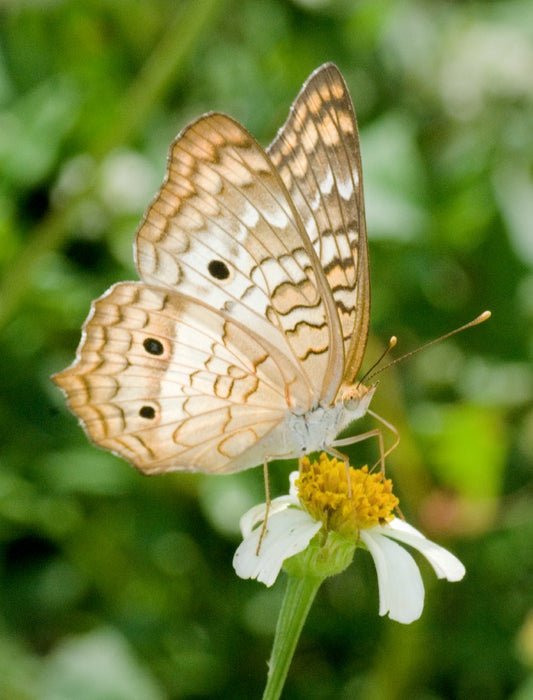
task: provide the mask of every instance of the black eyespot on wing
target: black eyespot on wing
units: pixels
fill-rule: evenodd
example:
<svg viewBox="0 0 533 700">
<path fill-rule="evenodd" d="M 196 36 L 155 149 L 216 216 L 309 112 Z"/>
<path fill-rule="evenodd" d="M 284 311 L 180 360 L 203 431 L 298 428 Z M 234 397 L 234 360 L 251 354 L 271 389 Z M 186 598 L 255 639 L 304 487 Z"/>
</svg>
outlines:
<svg viewBox="0 0 533 700">
<path fill-rule="evenodd" d="M 152 420 L 151 419 L 155 418 L 156 413 L 155 409 L 152 406 L 146 405 L 139 410 L 139 415 L 143 418 Z"/>
<path fill-rule="evenodd" d="M 211 276 L 219 280 L 224 280 L 228 278 L 230 274 L 230 271 L 227 265 L 223 261 L 219 260 L 211 260 L 208 265 L 208 270 Z"/>
<path fill-rule="evenodd" d="M 154 338 L 146 338 L 143 342 L 143 346 L 146 351 L 150 354 L 158 356 L 164 353 L 164 348 L 162 344 L 159 340 Z"/>
</svg>

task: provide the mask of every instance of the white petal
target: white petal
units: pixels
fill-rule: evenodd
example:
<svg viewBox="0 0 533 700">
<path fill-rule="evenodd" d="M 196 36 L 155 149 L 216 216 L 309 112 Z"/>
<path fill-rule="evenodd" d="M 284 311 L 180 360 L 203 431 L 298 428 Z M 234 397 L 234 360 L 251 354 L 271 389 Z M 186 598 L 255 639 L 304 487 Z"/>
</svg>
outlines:
<svg viewBox="0 0 533 700">
<path fill-rule="evenodd" d="M 240 520 L 240 527 L 243 537 L 246 538 L 253 530 L 257 524 L 264 521 L 266 510 L 266 504 L 262 503 L 253 507 L 244 514 Z M 269 517 L 283 510 L 292 505 L 299 506 L 299 501 L 291 496 L 286 495 L 274 499 L 271 503 L 269 513 Z"/>
<path fill-rule="evenodd" d="M 377 572 L 380 604 L 379 614 L 384 615 L 388 613 L 390 618 L 399 622 L 407 624 L 419 618 L 423 610 L 424 596 L 424 589 L 422 579 L 418 568 L 412 556 L 404 549 L 391 540 L 379 533 L 377 527 L 369 530 L 362 530 L 360 536 L 373 557 Z"/>
<path fill-rule="evenodd" d="M 308 513 L 296 508 L 290 508 L 269 516 L 266 530 L 258 555 L 257 549 L 262 528 L 257 528 L 247 536 L 239 546 L 234 556 L 233 565 L 237 575 L 243 578 L 254 578 L 268 586 L 272 585 L 275 581 L 285 560 L 306 548 L 312 538 L 321 527 L 321 523 L 314 520 Z"/>
<path fill-rule="evenodd" d="M 297 480 L 300 475 L 299 471 L 294 471 L 289 474 L 290 487 L 289 492 L 290 496 L 295 497 L 293 498 L 298 498 L 298 489 L 295 484 L 296 478 Z"/>
<path fill-rule="evenodd" d="M 438 578 L 445 578 L 451 582 L 461 580 L 465 574 L 465 567 L 456 557 L 447 550 L 428 539 L 418 530 L 401 519 L 395 518 L 390 524 L 383 526 L 379 526 L 383 534 L 409 545 L 421 552 L 432 566 Z"/>
</svg>

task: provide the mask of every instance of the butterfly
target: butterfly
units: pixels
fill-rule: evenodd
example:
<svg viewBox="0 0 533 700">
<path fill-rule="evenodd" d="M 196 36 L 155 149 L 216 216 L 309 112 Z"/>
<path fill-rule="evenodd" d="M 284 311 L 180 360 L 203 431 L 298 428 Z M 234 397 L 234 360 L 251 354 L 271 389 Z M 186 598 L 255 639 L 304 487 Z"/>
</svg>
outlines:
<svg viewBox="0 0 533 700">
<path fill-rule="evenodd" d="M 362 438 L 336 439 L 342 430 L 367 413 L 375 388 L 356 381 L 366 348 L 370 313 L 370 284 L 360 148 L 356 118 L 346 83 L 337 67 L 329 62 L 315 70 L 304 84 L 274 141 L 265 151 L 242 125 L 222 113 L 207 113 L 188 125 L 171 145 L 165 179 L 136 232 L 135 261 L 141 281 L 117 283 L 92 304 L 73 365 L 53 377 L 93 442 L 124 457 L 143 473 L 152 474 L 180 470 L 211 473 L 232 473 L 275 459 L 296 457 L 319 450 L 338 455 L 337 447 Z"/>
</svg>

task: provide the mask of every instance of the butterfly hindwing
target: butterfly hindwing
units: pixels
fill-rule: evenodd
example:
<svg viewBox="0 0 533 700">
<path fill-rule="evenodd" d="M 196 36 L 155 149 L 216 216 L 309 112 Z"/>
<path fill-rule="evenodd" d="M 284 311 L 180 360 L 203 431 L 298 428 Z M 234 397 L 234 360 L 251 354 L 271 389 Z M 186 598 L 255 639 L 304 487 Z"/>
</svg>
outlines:
<svg viewBox="0 0 533 700">
<path fill-rule="evenodd" d="M 299 385 L 292 366 L 281 353 L 237 323 L 203 304 L 160 288 L 132 282 L 117 284 L 93 304 L 93 310 L 85 325 L 77 359 L 73 366 L 56 375 L 55 380 L 67 394 L 70 406 L 81 419 L 89 436 L 97 443 L 124 456 L 142 471 L 153 473 L 174 469 L 212 472 L 227 471 L 253 466 L 260 461 L 250 451 L 282 422 L 286 412 L 289 384 L 297 402 L 306 402 L 306 388 Z"/>
</svg>

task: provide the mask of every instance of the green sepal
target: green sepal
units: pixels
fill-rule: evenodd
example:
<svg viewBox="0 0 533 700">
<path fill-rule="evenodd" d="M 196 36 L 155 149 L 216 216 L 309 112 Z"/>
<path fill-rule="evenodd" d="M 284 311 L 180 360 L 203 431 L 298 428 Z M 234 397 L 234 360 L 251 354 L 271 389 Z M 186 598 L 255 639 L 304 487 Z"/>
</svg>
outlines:
<svg viewBox="0 0 533 700">
<path fill-rule="evenodd" d="M 335 531 L 330 531 L 324 542 L 322 532 L 317 533 L 305 550 L 291 557 L 284 562 L 284 569 L 289 575 L 302 578 L 309 577 L 321 579 L 341 573 L 351 564 L 357 546 L 352 539 L 347 539 Z"/>
</svg>

